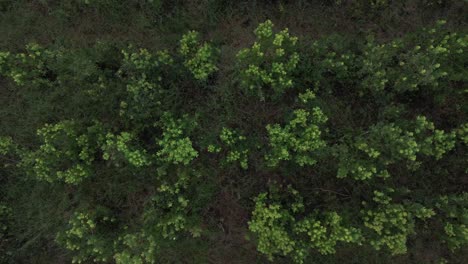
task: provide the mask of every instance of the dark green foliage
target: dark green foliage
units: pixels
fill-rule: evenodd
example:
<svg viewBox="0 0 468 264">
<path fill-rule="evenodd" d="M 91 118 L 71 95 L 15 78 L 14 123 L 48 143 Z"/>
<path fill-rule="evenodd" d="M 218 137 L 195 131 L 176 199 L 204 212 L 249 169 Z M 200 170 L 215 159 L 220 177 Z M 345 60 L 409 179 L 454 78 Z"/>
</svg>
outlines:
<svg viewBox="0 0 468 264">
<path fill-rule="evenodd" d="M 102 40 L 90 45 L 76 46 L 61 42 L 45 45 L 32 42 L 23 48 L 3 48 L 0 52 L 0 125 L 0 263 L 213 263 L 458 263 L 468 255 L 468 205 L 466 157 L 468 134 L 466 99 L 468 36 L 463 29 L 450 30 L 444 19 L 419 30 L 384 40 L 372 34 L 356 37 L 339 34 L 327 34 L 319 38 L 295 37 L 295 30 L 276 28 L 271 20 L 261 21 L 242 47 L 233 47 L 226 43 L 230 37 L 209 33 L 213 25 L 232 9 L 246 13 L 263 5 L 274 5 L 280 15 L 290 8 L 309 6 L 311 2 L 266 1 L 250 2 L 211 1 L 177 2 L 140 0 L 118 2 L 110 1 L 39 1 L 38 5 L 49 10 L 51 17 L 72 23 L 76 14 L 99 15 L 109 24 L 129 23 L 134 17 L 125 15 L 125 11 L 141 13 L 143 27 L 160 27 L 161 32 L 173 32 L 163 38 L 165 49 L 132 41 Z M 386 1 L 320 1 L 331 10 L 346 10 L 363 19 L 378 21 L 377 13 L 405 9 L 407 5 Z M 29 1 L 0 1 L 0 11 L 22 9 Z M 425 8 L 457 6 L 450 1 L 421 1 L 416 4 Z M 205 8 L 211 13 L 205 19 L 187 18 L 190 9 Z M 208 34 L 191 29 L 207 25 Z M 247 27 L 258 19 L 241 22 Z"/>
</svg>

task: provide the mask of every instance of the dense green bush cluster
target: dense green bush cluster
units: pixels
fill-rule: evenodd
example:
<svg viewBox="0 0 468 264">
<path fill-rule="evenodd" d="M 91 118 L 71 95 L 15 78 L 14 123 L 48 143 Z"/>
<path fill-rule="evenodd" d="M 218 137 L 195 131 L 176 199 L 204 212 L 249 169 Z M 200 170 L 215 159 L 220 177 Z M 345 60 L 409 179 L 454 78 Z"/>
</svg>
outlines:
<svg viewBox="0 0 468 264">
<path fill-rule="evenodd" d="M 436 159 L 440 159 L 442 155 L 454 148 L 455 142 L 455 132 L 445 133 L 444 131 L 435 129 L 433 122 L 428 122 L 425 117 L 418 116 L 415 121 L 406 122 L 408 127 L 412 127 L 411 131 L 405 131 L 393 123 L 384 124 L 380 123 L 373 126 L 364 134 L 352 139 L 352 145 L 340 145 L 337 156 L 340 160 L 340 163 L 337 176 L 340 178 L 350 176 L 358 180 L 365 180 L 376 176 L 385 178 L 390 176 L 388 170 L 386 169 L 389 165 L 406 162 L 408 167 L 416 169 L 420 163 L 417 160 L 418 155 L 434 156 Z"/>
<path fill-rule="evenodd" d="M 274 255 L 291 255 L 293 260 L 298 263 L 304 263 L 304 261 L 309 255 L 311 250 L 315 250 L 321 254 L 331 254 L 335 253 L 337 243 L 352 243 L 361 244 L 362 239 L 362 235 L 360 230 L 342 223 L 342 218 L 337 212 L 331 211 L 323 211 L 315 210 L 309 214 L 301 217 L 304 213 L 306 208 L 303 199 L 298 193 L 298 191 L 293 189 L 289 186 L 287 190 L 289 196 L 290 203 L 283 204 L 282 200 L 286 198 L 276 190 L 271 193 L 261 193 L 256 199 L 255 209 L 252 214 L 252 221 L 248 223 L 251 231 L 258 234 L 259 238 L 258 243 L 258 250 L 267 255 L 271 261 Z"/>
<path fill-rule="evenodd" d="M 149 53 L 147 49 L 142 49 L 134 51 L 122 51 L 123 57 L 123 61 L 118 73 L 126 84 L 126 95 L 120 103 L 120 115 L 126 117 L 126 119 L 135 120 L 140 126 L 144 124 L 143 120 L 159 117 L 162 113 L 161 109 L 162 103 L 167 98 L 168 88 L 163 78 L 172 70 L 173 59 L 168 55 L 167 51 L 161 51 L 154 55 Z"/>
<path fill-rule="evenodd" d="M 179 52 L 184 58 L 184 64 L 189 70 L 193 75 L 195 79 L 200 80 L 206 80 L 209 76 L 211 74 L 217 70 L 214 59 L 214 50 L 208 43 L 204 43 L 202 46 L 199 42 L 199 37 L 198 33 L 194 31 L 190 31 L 181 38 L 180 44 L 180 48 Z"/>
<path fill-rule="evenodd" d="M 111 255 L 109 249 L 112 245 L 112 241 L 107 237 L 105 237 L 101 230 L 106 223 L 107 222 L 113 222 L 116 220 L 105 216 L 101 216 L 101 214 L 105 214 L 102 209 L 96 211 L 88 212 L 75 212 L 70 218 L 67 229 L 57 235 L 57 242 L 69 250 L 78 253 L 72 258 L 72 263 L 81 263 L 87 260 L 91 260 L 95 262 L 104 262 L 110 259 Z"/>
<path fill-rule="evenodd" d="M 249 48 L 241 50 L 237 55 L 239 66 L 240 83 L 248 92 L 260 97 L 264 101 L 266 96 L 275 98 L 279 98 L 286 90 L 293 87 L 293 83 L 294 71 L 299 61 L 299 55 L 296 49 L 297 37 L 290 36 L 287 28 L 278 33 L 273 32 L 273 23 L 269 20 L 260 24 L 255 31 L 257 41 Z"/>
<path fill-rule="evenodd" d="M 375 249 L 380 250 L 384 245 L 388 248 L 392 254 L 401 254 L 407 252 L 406 243 L 408 236 L 414 232 L 415 219 L 424 219 L 429 218 L 435 214 L 431 209 L 428 209 L 417 203 L 399 204 L 391 203 L 391 198 L 382 192 L 374 191 L 373 201 L 378 205 L 372 210 L 364 210 L 362 211 L 364 222 L 364 226 L 372 231 L 370 237 L 369 242 Z"/>
<path fill-rule="evenodd" d="M 299 166 L 312 165 L 316 163 L 313 157 L 313 152 L 324 147 L 326 143 L 320 139 L 321 132 L 318 125 L 325 122 L 327 118 L 319 108 L 315 107 L 309 112 L 303 109 L 294 110 L 294 118 L 283 128 L 277 124 L 271 125 L 267 125 L 267 130 L 271 148 L 272 146 L 271 154 L 267 155 L 265 159 L 269 162 L 271 166 L 277 166 L 280 160 L 289 160 L 293 159 Z"/>
<path fill-rule="evenodd" d="M 440 212 L 442 216 L 444 227 L 444 231 L 443 240 L 448 246 L 452 250 L 459 249 L 463 247 L 468 243 L 467 238 L 468 227 L 467 214 L 467 205 L 468 197 L 467 193 L 463 193 L 460 195 L 456 195 L 444 196 L 440 197 L 436 203 L 436 207 Z"/>
<path fill-rule="evenodd" d="M 89 134 L 78 134 L 76 126 L 72 121 L 63 121 L 53 125 L 47 124 L 36 132 L 42 140 L 43 144 L 35 151 L 23 153 L 21 164 L 29 174 L 33 177 L 50 182 L 59 181 L 63 181 L 69 184 L 77 184 L 91 175 L 92 167 L 91 165 L 94 159 L 96 149 L 99 145 L 99 139 L 100 135 L 93 135 L 95 128 L 90 126 L 88 129 Z"/>
<path fill-rule="evenodd" d="M 249 151 L 248 147 L 246 143 L 246 137 L 241 135 L 237 132 L 233 130 L 223 127 L 219 136 L 219 138 L 227 152 L 226 157 L 224 163 L 229 164 L 229 163 L 238 162 L 241 168 L 246 169 L 248 168 L 248 157 Z M 210 144 L 207 149 L 208 152 L 213 153 L 218 153 L 222 151 L 223 147 L 211 144 Z"/>
<path fill-rule="evenodd" d="M 438 247 L 448 261 L 461 259 L 468 245 L 468 198 L 466 178 L 466 149 L 468 138 L 466 99 L 468 36 L 462 32 L 448 32 L 442 20 L 435 27 L 385 42 L 372 38 L 355 39 L 334 35 L 311 41 L 300 41 L 286 29 L 276 33 L 272 22 L 268 19 L 253 31 L 256 39 L 252 46 L 238 51 L 229 67 L 219 66 L 221 49 L 201 40 L 201 34 L 192 30 L 182 36 L 176 48 L 157 51 L 129 46 L 125 48 L 102 42 L 89 49 L 70 49 L 29 44 L 24 52 L 0 51 L 0 73 L 23 100 L 27 114 L 40 116 L 26 128 L 37 133 L 29 135 L 7 134 L 0 136 L 1 187 L 0 214 L 0 250 L 11 252 L 0 260 L 7 262 L 22 259 L 11 251 L 28 243 L 56 243 L 54 247 L 75 263 L 176 263 L 189 259 L 191 263 L 208 263 L 208 256 L 196 253 L 211 246 L 220 234 L 234 232 L 239 226 L 228 226 L 233 215 L 221 216 L 228 209 L 216 199 L 232 196 L 246 214 L 239 224 L 243 233 L 261 254 L 260 260 L 309 263 L 350 250 L 378 252 L 383 259 L 418 252 L 417 243 Z M 59 213 L 43 212 L 34 216 L 16 201 L 28 191 L 45 200 L 31 201 L 40 209 L 52 202 L 44 197 L 50 192 L 66 206 L 58 206 Z M 41 242 L 30 237 L 38 227 L 30 223 L 50 214 L 53 220 L 41 226 Z M 373 9 L 386 5 L 386 1 L 371 1 Z"/>
</svg>

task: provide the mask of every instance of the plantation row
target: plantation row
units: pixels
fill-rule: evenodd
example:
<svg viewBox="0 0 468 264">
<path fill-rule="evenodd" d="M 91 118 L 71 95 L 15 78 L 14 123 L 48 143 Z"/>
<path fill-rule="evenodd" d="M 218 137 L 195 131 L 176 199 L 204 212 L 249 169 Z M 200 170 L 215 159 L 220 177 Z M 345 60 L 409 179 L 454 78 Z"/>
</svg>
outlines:
<svg viewBox="0 0 468 264">
<path fill-rule="evenodd" d="M 286 30 L 275 31 L 271 21 L 265 21 L 254 30 L 256 41 L 232 58 L 223 53 L 222 45 L 204 41 L 199 33 L 191 31 L 184 35 L 174 50 L 152 51 L 100 42 L 91 48 L 76 49 L 30 44 L 23 53 L 0 52 L 0 75 L 5 77 L 4 88 L 12 94 L 2 107 L 25 117 L 22 121 L 6 117 L 0 140 L 0 252 L 0 262 L 20 260 L 23 249 L 34 242 L 45 250 L 58 250 L 65 259 L 71 258 L 74 263 L 100 262 L 133 263 L 173 263 L 180 261 L 207 263 L 207 256 L 199 253 L 216 244 L 220 233 L 240 229 L 244 240 L 255 245 L 260 254 L 257 261 L 270 260 L 280 263 L 310 263 L 348 250 L 381 252 L 382 258 L 408 254 L 415 256 L 425 247 L 439 252 L 431 261 L 443 263 L 460 261 L 468 244 L 468 203 L 466 159 L 468 139 L 466 92 L 468 35 L 462 32 L 448 32 L 441 20 L 433 27 L 386 42 L 379 42 L 370 36 L 366 39 L 354 39 L 333 35 L 311 42 L 302 42 Z M 227 193 L 247 216 L 231 222 L 220 211 L 219 198 Z"/>
</svg>

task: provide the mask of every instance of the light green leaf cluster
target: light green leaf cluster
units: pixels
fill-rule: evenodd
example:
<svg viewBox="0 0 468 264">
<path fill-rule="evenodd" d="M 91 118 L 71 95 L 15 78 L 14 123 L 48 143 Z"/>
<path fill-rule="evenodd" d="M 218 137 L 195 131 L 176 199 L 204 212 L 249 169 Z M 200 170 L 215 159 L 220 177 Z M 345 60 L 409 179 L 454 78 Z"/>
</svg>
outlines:
<svg viewBox="0 0 468 264">
<path fill-rule="evenodd" d="M 131 233 L 123 235 L 119 237 L 118 242 L 123 245 L 124 249 L 114 254 L 114 259 L 117 264 L 133 264 L 156 263 L 156 255 L 158 247 L 159 246 L 156 240 L 155 236 L 150 235 L 143 231 L 138 233 Z"/>
<path fill-rule="evenodd" d="M 403 130 L 394 124 L 378 124 L 371 128 L 366 135 L 355 138 L 351 148 L 345 147 L 340 150 L 339 158 L 340 160 L 337 177 L 342 178 L 350 176 L 357 180 L 367 180 L 375 176 L 387 177 L 388 173 L 385 167 L 401 160 L 416 161 L 416 154 L 419 150 L 418 145 L 412 133 Z"/>
<path fill-rule="evenodd" d="M 165 65 L 169 65 L 173 63 L 173 59 L 166 50 L 159 51 L 154 55 L 150 53 L 147 49 L 140 49 L 136 51 L 132 51 L 134 47 L 130 46 L 128 50 L 122 50 L 123 57 L 123 65 L 121 70 L 131 74 L 133 76 L 137 76 L 144 77 L 147 73 L 157 69 L 157 68 Z"/>
<path fill-rule="evenodd" d="M 74 253 L 73 258 L 73 263 L 101 262 L 106 263 L 113 260 L 117 263 L 125 264 L 130 263 L 157 263 L 160 248 L 173 242 L 185 235 L 190 234 L 194 237 L 200 236 L 201 230 L 188 197 L 187 191 L 192 187 L 191 179 L 198 176 L 189 170 L 179 170 L 172 167 L 170 173 L 174 173 L 176 177 L 168 177 L 168 171 L 160 172 L 162 181 L 156 191 L 147 202 L 141 217 L 137 221 L 138 225 L 131 227 L 126 225 L 119 227 L 116 220 L 108 209 L 100 207 L 94 210 L 83 210 L 75 212 L 69 221 L 66 229 L 57 235 L 57 242 Z M 108 235 L 110 230 L 113 235 Z"/>
<path fill-rule="evenodd" d="M 314 92 L 312 90 L 308 89 L 304 92 L 299 94 L 298 97 L 299 101 L 304 104 L 306 104 L 312 100 L 316 98 L 316 96 Z"/>
<path fill-rule="evenodd" d="M 468 123 L 464 123 L 457 129 L 456 130 L 457 137 L 459 140 L 460 141 L 464 143 L 462 144 L 468 145 Z"/>
<path fill-rule="evenodd" d="M 382 92 L 387 87 L 390 80 L 388 74 L 387 63 L 395 56 L 399 53 L 402 48 L 402 44 L 401 41 L 394 41 L 389 44 L 380 44 L 376 43 L 372 37 L 366 45 L 364 51 L 364 55 L 362 59 L 362 66 L 359 73 L 364 76 L 366 76 L 362 82 L 362 88 L 375 92 Z M 360 95 L 364 94 L 362 91 Z"/>
<path fill-rule="evenodd" d="M 79 134 L 77 125 L 72 121 L 63 121 L 54 125 L 47 124 L 36 132 L 43 142 L 36 151 L 24 153 L 20 166 L 24 167 L 33 176 L 38 179 L 50 182 L 59 181 L 63 181 L 69 184 L 77 184 L 92 175 L 92 164 L 96 152 L 99 147 L 100 135 L 99 124 L 89 128 L 87 133 Z"/>
<path fill-rule="evenodd" d="M 111 260 L 113 251 L 112 244 L 112 240 L 110 240 L 101 235 L 99 228 L 107 224 L 111 224 L 116 221 L 115 218 L 100 215 L 94 211 L 84 212 L 78 212 L 78 211 L 73 214 L 68 223 L 67 229 L 57 235 L 56 241 L 69 250 L 75 252 L 75 254 L 72 259 L 72 263 L 88 263 L 89 261 L 98 262 L 106 262 Z"/>
<path fill-rule="evenodd" d="M 346 37 L 336 34 L 330 34 L 329 36 L 322 38 L 313 41 L 311 45 L 306 47 L 304 53 L 309 55 L 301 57 L 301 62 L 298 69 L 300 72 L 302 82 L 308 83 L 312 83 L 316 88 L 320 87 L 321 92 L 332 92 L 337 87 L 356 87 L 355 82 L 360 82 L 357 73 L 361 66 L 360 59 L 362 55 L 355 52 L 356 47 L 360 47 L 361 43 L 358 44 Z"/>
<path fill-rule="evenodd" d="M 445 89 L 445 87 L 439 87 L 439 82 L 451 78 L 457 79 L 460 78 L 467 78 L 462 76 L 457 76 L 454 70 L 453 65 L 457 63 L 464 55 L 468 46 L 468 35 L 453 33 L 445 33 L 441 34 L 442 26 L 446 22 L 442 20 L 438 23 L 437 27 L 427 30 L 428 39 L 421 45 L 417 45 L 406 54 L 402 55 L 399 63 L 401 75 L 396 80 L 394 89 L 400 92 L 419 89 L 424 86 L 430 87 L 434 89 Z"/>
<path fill-rule="evenodd" d="M 435 129 L 432 136 L 426 138 L 425 142 L 426 150 L 424 154 L 433 156 L 437 159 L 441 159 L 443 155 L 449 151 L 454 148 L 456 135 L 455 132 L 446 133 L 442 130 Z"/>
<path fill-rule="evenodd" d="M 136 227 L 136 230 L 126 230 L 114 241 L 115 249 L 114 260 L 118 263 L 126 264 L 129 263 L 158 263 L 161 246 L 171 243 L 177 243 L 178 239 L 191 233 L 192 237 L 198 237 L 200 234 L 200 229 L 198 223 L 194 218 L 193 209 L 190 205 L 190 201 L 187 194 L 187 190 L 192 187 L 190 180 L 197 176 L 185 170 L 171 169 L 170 174 L 162 173 L 164 179 L 157 189 L 155 194 L 151 198 L 144 211 L 142 217 L 142 223 Z M 175 178 L 174 182 L 168 181 Z"/>
<path fill-rule="evenodd" d="M 203 81 L 207 79 L 213 73 L 218 70 L 217 66 L 215 64 L 215 50 L 210 44 L 206 43 L 201 44 L 198 32 L 194 31 L 190 31 L 184 34 L 180 42 L 179 53 L 183 56 L 184 60 L 184 64 L 189 70 L 193 75 L 195 79 Z"/>
<path fill-rule="evenodd" d="M 246 137 L 242 135 L 238 132 L 229 128 L 223 127 L 219 136 L 221 141 L 224 146 L 222 147 L 211 145 L 208 146 L 208 151 L 212 153 L 219 152 L 224 148 L 227 152 L 225 160 L 226 163 L 234 163 L 238 161 L 241 168 L 246 169 L 248 168 L 248 158 L 249 150 L 246 145 Z"/>
<path fill-rule="evenodd" d="M 156 154 L 162 161 L 174 164 L 180 164 L 187 165 L 194 159 L 198 156 L 198 152 L 192 147 L 192 142 L 188 136 L 184 136 L 190 124 L 187 120 L 179 119 L 175 119 L 169 115 L 165 115 L 162 119 L 162 125 L 163 129 L 162 138 L 158 140 L 158 144 L 161 148 Z"/>
<path fill-rule="evenodd" d="M 11 137 L 0 137 L 0 155 L 5 155 L 9 154 L 14 146 L 14 145 L 13 141 Z"/>
<path fill-rule="evenodd" d="M 468 193 L 465 192 L 458 195 L 454 195 L 444 196 L 440 197 L 436 203 L 436 207 L 440 212 L 442 216 L 444 229 L 443 239 L 444 241 L 452 251 L 466 247 L 468 244 Z"/>
<path fill-rule="evenodd" d="M 160 51 L 155 54 L 151 54 L 147 49 L 141 49 L 137 51 L 131 51 L 131 46 L 129 51 L 123 49 L 123 61 L 118 73 L 125 82 L 127 90 L 127 97 L 120 104 L 120 114 L 130 119 L 137 120 L 155 118 L 151 113 L 161 114 L 159 109 L 166 93 L 163 83 L 163 77 L 166 70 L 173 64 L 173 60 L 167 51 Z"/>
<path fill-rule="evenodd" d="M 421 146 L 421 153 L 428 156 L 433 156 L 437 160 L 443 157 L 443 155 L 450 151 L 455 147 L 456 139 L 456 130 L 447 133 L 442 130 L 436 129 L 433 123 L 427 120 L 427 118 L 423 116 L 418 116 L 415 121 L 414 130 L 415 135 L 420 138 L 421 143 L 419 143 Z"/>
<path fill-rule="evenodd" d="M 109 133 L 106 135 L 106 139 L 105 143 L 102 147 L 103 153 L 103 158 L 106 160 L 111 160 L 117 162 L 123 157 L 124 160 L 130 164 L 136 167 L 140 167 L 147 166 L 151 164 L 151 159 L 144 149 L 130 145 L 135 141 L 135 136 L 128 132 L 123 132 L 118 135 L 116 135 Z"/>
<path fill-rule="evenodd" d="M 249 230 L 257 235 L 258 240 L 257 245 L 257 249 L 264 254 L 271 260 L 277 255 L 288 256 L 292 258 L 295 263 L 303 263 L 313 249 L 319 253 L 325 255 L 334 253 L 337 243 L 351 243 L 360 244 L 363 239 L 360 230 L 356 228 L 344 225 L 342 217 L 337 212 L 326 212 L 320 213 L 316 211 L 310 214 L 304 215 L 304 205 L 300 196 L 296 190 L 289 188 L 288 193 L 292 199 L 289 204 L 284 204 L 277 198 L 275 193 L 261 193 L 255 200 L 255 208 L 252 214 L 252 218 L 249 224 Z"/>
<path fill-rule="evenodd" d="M 390 176 L 387 170 L 388 166 L 402 161 L 407 162 L 408 167 L 418 166 L 417 155 L 421 154 L 434 157 L 439 159 L 447 152 L 454 148 L 455 144 L 455 132 L 445 133 L 444 131 L 435 129 L 434 124 L 430 122 L 423 116 L 419 116 L 414 120 L 400 126 L 394 123 L 380 123 L 373 126 L 367 131 L 356 137 L 352 141 L 351 145 L 338 145 L 337 157 L 339 160 L 337 178 L 351 177 L 357 180 L 367 180 L 376 176 L 385 178 Z"/>
<path fill-rule="evenodd" d="M 249 223 L 249 230 L 258 236 L 257 246 L 257 250 L 262 253 L 267 255 L 270 260 L 273 260 L 273 256 L 278 254 L 287 255 L 294 251 L 296 244 L 293 238 L 289 236 L 288 227 L 289 223 L 293 220 L 292 215 L 278 203 L 267 203 L 267 193 L 261 193 L 255 200 L 255 208 L 252 214 L 252 219 Z"/>
<path fill-rule="evenodd" d="M 326 38 L 317 40 L 312 43 L 311 50 L 312 54 L 310 59 L 314 60 L 315 64 L 310 72 L 313 76 L 314 80 L 321 81 L 321 82 L 328 81 L 329 78 L 323 78 L 323 76 L 332 74 L 337 78 L 333 78 L 343 82 L 349 82 L 349 79 L 354 79 L 353 72 L 356 65 L 356 55 L 348 51 L 346 45 L 348 40 L 336 35 L 332 35 Z"/>
<path fill-rule="evenodd" d="M 26 52 L 24 53 L 11 54 L 7 52 L 0 52 L 0 73 L 12 79 L 16 85 L 21 86 L 29 85 L 33 87 L 37 87 L 41 85 L 49 85 L 48 79 L 44 78 L 48 70 L 46 66 L 47 61 L 53 59 L 59 52 L 57 54 L 49 50 L 44 49 L 39 45 L 35 43 L 32 43 L 26 46 Z"/>
<path fill-rule="evenodd" d="M 320 253 L 325 255 L 335 253 L 335 248 L 338 242 L 351 243 L 355 243 L 360 244 L 362 239 L 361 231 L 359 229 L 352 227 L 347 227 L 342 225 L 342 218 L 337 212 L 325 212 L 322 220 L 317 219 L 317 216 L 309 216 L 295 224 L 294 231 L 297 234 L 303 234 L 309 238 L 307 247 L 316 249 Z"/>
<path fill-rule="evenodd" d="M 179 233 L 188 229 L 190 229 L 189 219 L 187 217 L 189 209 L 189 200 L 184 193 L 189 184 L 189 175 L 185 173 L 180 173 L 175 183 L 171 184 L 167 182 L 163 182 L 159 187 L 156 195 L 153 196 L 152 201 L 154 206 L 145 212 L 147 221 L 155 221 L 155 228 L 157 228 L 164 239 L 176 239 Z"/>
<path fill-rule="evenodd" d="M 418 44 L 413 46 L 411 39 L 398 39 L 386 44 L 378 44 L 371 40 L 367 43 L 362 60 L 362 67 L 360 74 L 364 79 L 361 86 L 369 91 L 378 93 L 386 89 L 399 93 L 410 91 L 415 91 L 425 87 L 433 90 L 445 88 L 439 84 L 445 84 L 447 80 L 466 80 L 466 74 L 460 74 L 458 69 L 463 63 L 468 45 L 468 35 L 446 32 L 442 31 L 442 26 L 446 21 L 439 21 L 438 25 L 434 28 L 427 30 L 423 37 L 418 38 Z"/>
<path fill-rule="evenodd" d="M 435 212 L 431 209 L 426 208 L 418 204 L 406 204 L 392 203 L 392 199 L 385 193 L 378 191 L 374 191 L 374 196 L 373 200 L 377 205 L 371 209 L 363 209 L 361 212 L 363 216 L 364 224 L 371 233 L 366 237 L 370 245 L 377 250 L 380 250 L 384 247 L 388 248 L 392 254 L 404 254 L 407 250 L 406 243 L 408 236 L 414 233 L 415 223 L 416 218 L 424 220 L 429 218 L 435 215 Z"/>
<path fill-rule="evenodd" d="M 265 22 L 260 24 L 255 31 L 257 40 L 252 47 L 241 50 L 237 55 L 238 62 L 238 66 L 240 73 L 240 83 L 247 92 L 260 97 L 263 101 L 268 95 L 278 99 L 287 89 L 293 88 L 293 77 L 299 61 L 299 55 L 296 48 L 297 37 L 290 36 L 287 28 L 278 33 L 273 33 L 273 24 L 269 19 Z"/>
<path fill-rule="evenodd" d="M 269 153 L 265 157 L 270 166 L 274 167 L 278 165 L 280 161 L 287 161 L 292 160 L 301 166 L 315 164 L 316 160 L 313 156 L 314 152 L 324 147 L 326 143 L 321 138 L 321 131 L 319 126 L 327 121 L 327 117 L 323 113 L 318 107 L 314 107 L 310 112 L 303 109 L 294 110 L 294 116 L 286 126 L 282 127 L 278 124 L 271 125 L 267 125 L 268 136 L 271 149 Z"/>
</svg>

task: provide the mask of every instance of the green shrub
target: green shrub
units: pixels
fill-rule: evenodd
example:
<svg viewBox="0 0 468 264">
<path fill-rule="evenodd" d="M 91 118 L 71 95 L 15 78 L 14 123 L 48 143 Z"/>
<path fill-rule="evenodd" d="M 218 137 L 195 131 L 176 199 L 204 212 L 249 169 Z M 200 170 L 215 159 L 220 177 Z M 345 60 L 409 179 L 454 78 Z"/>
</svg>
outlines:
<svg viewBox="0 0 468 264">
<path fill-rule="evenodd" d="M 266 22 L 262 23 L 256 28 L 255 33 L 257 40 L 251 47 L 241 50 L 237 55 L 240 83 L 247 93 L 257 96 L 262 100 L 269 97 L 278 99 L 286 90 L 293 88 L 294 84 L 294 76 L 295 70 L 299 61 L 299 54 L 296 47 L 297 37 L 290 36 L 287 28 L 278 33 L 273 33 L 273 24 L 269 19 Z"/>
<path fill-rule="evenodd" d="M 445 196 L 440 197 L 436 203 L 437 208 L 443 216 L 443 221 L 442 223 L 444 232 L 443 233 L 443 240 L 448 246 L 452 251 L 462 248 L 468 244 L 468 205 L 467 207 L 468 199 L 468 193 L 463 193 L 459 195 L 455 195 Z"/>
<path fill-rule="evenodd" d="M 91 211 L 87 210 L 84 212 L 75 212 L 69 220 L 67 229 L 57 235 L 57 241 L 70 251 L 75 251 L 76 255 L 72 258 L 72 263 L 82 263 L 87 261 L 100 262 L 107 262 L 112 256 L 112 241 L 103 233 L 107 225 L 111 224 L 116 221 L 115 218 L 107 217 L 105 208 L 98 208 L 97 210 Z"/>
<path fill-rule="evenodd" d="M 428 121 L 425 117 L 419 116 L 412 122 L 407 122 L 406 126 L 411 129 L 406 131 L 400 127 L 393 123 L 385 124 L 377 124 L 357 137 L 352 139 L 352 145 L 337 145 L 337 151 L 336 155 L 340 161 L 338 171 L 337 177 L 342 178 L 350 176 L 357 180 L 366 180 L 376 176 L 385 178 L 391 176 L 386 168 L 390 165 L 403 162 L 407 162 L 409 168 L 418 166 L 417 156 L 422 154 L 440 159 L 442 155 L 454 148 L 455 142 L 455 132 L 445 133 L 444 131 L 435 129 L 433 123 Z"/>
<path fill-rule="evenodd" d="M 372 209 L 364 209 L 360 212 L 363 214 L 364 226 L 370 230 L 371 232 L 368 239 L 371 246 L 378 250 L 379 250 L 384 246 L 388 248 L 392 254 L 403 254 L 407 252 L 407 248 L 406 243 L 408 236 L 414 233 L 415 220 L 420 219 L 424 220 L 435 215 L 435 212 L 431 209 L 426 208 L 419 204 L 415 203 L 403 204 L 391 203 L 392 199 L 384 193 L 379 191 L 374 191 L 374 196 L 373 200 L 377 205 Z"/>
<path fill-rule="evenodd" d="M 194 31 L 190 31 L 183 36 L 180 42 L 179 52 L 184 58 L 184 64 L 187 68 L 193 75 L 195 79 L 203 81 L 207 79 L 213 73 L 218 70 L 217 66 L 215 64 L 215 57 L 214 59 L 215 52 L 214 48 L 208 43 L 201 44 L 199 38 L 199 34 Z"/>
<path fill-rule="evenodd" d="M 78 132 L 78 125 L 72 121 L 63 121 L 53 125 L 47 124 L 36 133 L 41 137 L 43 144 L 41 144 L 37 150 L 30 152 L 26 152 L 21 162 L 21 166 L 35 178 L 50 182 L 59 181 L 63 181 L 70 184 L 77 184 L 92 175 L 92 164 L 95 158 L 96 153 L 102 139 L 102 135 L 100 133 L 99 124 L 93 127 L 89 127 L 85 133 Z"/>
<path fill-rule="evenodd" d="M 198 152 L 193 147 L 190 138 L 183 134 L 190 131 L 197 124 L 192 122 L 186 117 L 183 119 L 174 119 L 170 114 L 166 114 L 162 120 L 162 125 L 163 129 L 162 138 L 158 140 L 158 144 L 161 148 L 156 154 L 159 158 L 161 160 L 168 163 L 188 165 L 190 162 L 198 156 Z"/>
<path fill-rule="evenodd" d="M 143 120 L 154 118 L 158 118 L 162 113 L 162 102 L 167 99 L 167 95 L 168 91 L 165 84 L 167 73 L 171 68 L 173 61 L 172 57 L 165 51 L 161 51 L 154 55 L 150 54 L 148 50 L 144 49 L 137 51 L 122 51 L 124 57 L 121 69 L 119 70 L 119 74 L 126 84 L 127 92 L 125 99 L 120 102 L 120 115 L 141 124 Z"/>
<path fill-rule="evenodd" d="M 106 160 L 111 160 L 118 164 L 118 160 L 124 160 L 133 166 L 139 167 L 151 164 L 151 159 L 145 150 L 136 149 L 132 146 L 130 142 L 135 140 L 135 136 L 127 132 L 123 132 L 118 135 L 108 134 L 106 136 L 106 142 L 103 147 L 103 158 Z M 121 158 L 118 157 L 121 156 Z"/>
<path fill-rule="evenodd" d="M 303 109 L 294 110 L 294 116 L 284 128 L 277 124 L 267 126 L 268 135 L 271 148 L 271 152 L 265 158 L 271 167 L 277 166 L 281 160 L 292 160 L 300 166 L 311 165 L 317 163 L 313 156 L 313 152 L 325 147 L 325 142 L 320 138 L 321 134 L 319 126 L 325 122 L 326 122 L 327 118 L 319 108 L 315 107 L 310 112 Z"/>
<path fill-rule="evenodd" d="M 234 163 L 238 162 L 240 167 L 244 170 L 248 168 L 248 158 L 249 151 L 248 146 L 246 142 L 246 137 L 242 135 L 238 132 L 225 127 L 223 127 L 219 136 L 219 138 L 222 143 L 220 144 L 221 146 L 210 144 L 207 149 L 209 153 L 218 153 L 225 149 L 225 153 L 226 151 L 224 162 L 226 164 Z"/>
<path fill-rule="evenodd" d="M 297 263 L 303 263 L 310 254 L 310 250 L 315 250 L 321 254 L 334 254 L 337 243 L 354 243 L 361 244 L 362 238 L 361 231 L 353 227 L 349 227 L 344 224 L 341 216 L 336 212 L 323 212 L 315 211 L 302 217 L 306 208 L 302 198 L 295 189 L 288 187 L 289 203 L 285 204 L 281 201 L 286 197 L 282 197 L 277 190 L 273 189 L 272 193 L 261 193 L 255 200 L 255 208 L 253 212 L 252 219 L 249 223 L 249 229 L 258 236 L 258 250 L 268 256 L 271 261 L 275 255 L 290 256 Z"/>
</svg>

